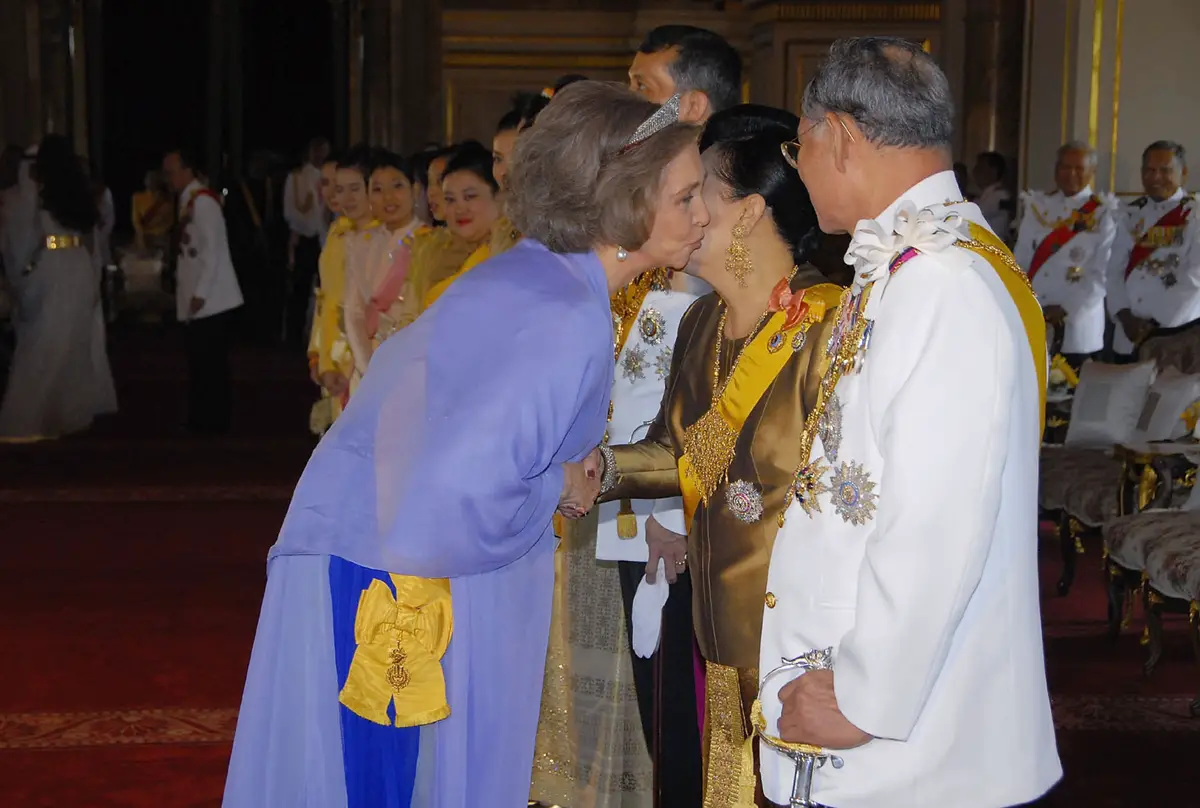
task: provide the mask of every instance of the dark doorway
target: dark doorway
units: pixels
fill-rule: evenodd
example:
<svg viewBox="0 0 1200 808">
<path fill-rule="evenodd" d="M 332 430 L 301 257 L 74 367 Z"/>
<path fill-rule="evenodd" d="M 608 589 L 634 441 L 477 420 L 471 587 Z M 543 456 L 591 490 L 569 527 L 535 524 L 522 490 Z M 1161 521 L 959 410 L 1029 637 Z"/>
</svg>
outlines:
<svg viewBox="0 0 1200 808">
<path fill-rule="evenodd" d="M 159 165 L 163 151 L 179 144 L 196 150 L 203 157 L 208 116 L 208 43 L 211 7 L 208 0 L 106 0 L 103 7 L 104 178 L 114 192 L 119 231 L 128 232 L 131 194 L 142 187 L 144 172 Z M 317 134 L 330 134 L 333 127 L 332 43 L 329 0 L 221 0 L 228 7 L 237 4 L 241 23 L 241 54 L 226 53 L 226 58 L 241 59 L 242 156 L 269 149 L 295 161 L 305 141 Z M 224 151 L 238 150 L 229 140 L 230 126 L 224 120 Z M 227 101 L 223 99 L 221 115 L 229 115 Z"/>
</svg>

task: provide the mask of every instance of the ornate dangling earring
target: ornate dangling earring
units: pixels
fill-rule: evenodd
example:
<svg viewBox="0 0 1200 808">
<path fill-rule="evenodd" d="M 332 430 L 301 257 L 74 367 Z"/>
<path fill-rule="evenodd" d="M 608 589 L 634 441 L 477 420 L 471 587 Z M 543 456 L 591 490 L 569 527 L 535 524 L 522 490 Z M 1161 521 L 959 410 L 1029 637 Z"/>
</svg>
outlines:
<svg viewBox="0 0 1200 808">
<path fill-rule="evenodd" d="M 753 270 L 753 265 L 748 247 L 744 240 L 747 233 L 743 216 L 732 230 L 730 245 L 727 249 L 725 265 L 726 271 L 733 274 L 742 288 L 747 286 L 746 278 Z"/>
<path fill-rule="evenodd" d="M 626 261 L 629 257 L 629 252 L 625 248 L 618 246 L 616 253 L 616 259 L 621 262 Z"/>
</svg>

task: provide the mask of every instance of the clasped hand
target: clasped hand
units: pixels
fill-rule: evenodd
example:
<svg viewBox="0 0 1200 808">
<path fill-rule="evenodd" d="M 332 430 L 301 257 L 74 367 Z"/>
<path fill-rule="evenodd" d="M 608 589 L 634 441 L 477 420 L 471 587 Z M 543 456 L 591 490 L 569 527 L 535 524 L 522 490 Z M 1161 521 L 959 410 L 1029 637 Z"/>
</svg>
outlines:
<svg viewBox="0 0 1200 808">
<path fill-rule="evenodd" d="M 579 463 L 563 463 L 564 475 L 563 489 L 559 499 L 558 511 L 565 517 L 571 519 L 580 519 L 590 511 L 600 493 L 601 485 L 601 456 L 597 447 Z"/>
<path fill-rule="evenodd" d="M 780 738 L 786 742 L 808 744 L 834 750 L 855 748 L 871 740 L 870 736 L 851 723 L 840 711 L 834 686 L 834 672 L 829 670 L 812 670 L 800 676 L 783 687 L 779 693 L 782 711 L 778 724 Z"/>
</svg>

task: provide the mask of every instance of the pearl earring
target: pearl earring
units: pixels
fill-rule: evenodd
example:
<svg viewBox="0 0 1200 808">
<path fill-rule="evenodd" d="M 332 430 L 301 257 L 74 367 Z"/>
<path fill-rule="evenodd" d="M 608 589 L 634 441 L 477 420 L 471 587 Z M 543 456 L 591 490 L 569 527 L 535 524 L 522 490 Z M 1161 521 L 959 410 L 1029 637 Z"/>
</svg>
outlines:
<svg viewBox="0 0 1200 808">
<path fill-rule="evenodd" d="M 626 261 L 629 257 L 629 252 L 625 248 L 618 246 L 616 253 L 616 257 L 618 261 L 622 262 Z"/>
</svg>

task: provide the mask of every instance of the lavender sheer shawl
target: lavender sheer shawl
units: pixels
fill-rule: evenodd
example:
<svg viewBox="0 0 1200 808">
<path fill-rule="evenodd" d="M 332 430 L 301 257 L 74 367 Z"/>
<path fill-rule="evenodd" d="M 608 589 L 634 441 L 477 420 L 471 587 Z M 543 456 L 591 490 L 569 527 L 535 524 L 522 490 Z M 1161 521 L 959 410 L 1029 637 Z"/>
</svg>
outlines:
<svg viewBox="0 0 1200 808">
<path fill-rule="evenodd" d="M 562 462 L 581 460 L 603 437 L 613 370 L 610 314 L 605 274 L 594 254 L 557 256 L 536 242 L 526 241 L 466 274 L 418 320 L 382 345 L 348 407 L 316 449 L 299 483 L 272 556 L 272 578 L 290 556 L 335 555 L 367 567 L 403 574 L 451 578 L 456 631 L 444 660 L 452 716 L 432 727 L 435 768 L 429 777 L 430 807 L 467 808 L 485 795 L 494 805 L 522 804 L 528 793 L 549 625 L 554 575 L 552 518 L 563 484 Z M 270 655 L 264 630 L 273 582 L 269 582 L 243 709 L 259 710 L 251 696 L 260 657 Z M 264 672 L 262 677 L 278 688 L 279 679 Z M 273 700 L 288 698 L 276 689 Z"/>
</svg>

